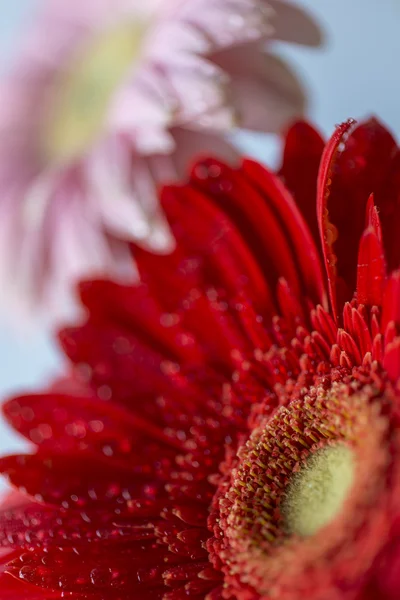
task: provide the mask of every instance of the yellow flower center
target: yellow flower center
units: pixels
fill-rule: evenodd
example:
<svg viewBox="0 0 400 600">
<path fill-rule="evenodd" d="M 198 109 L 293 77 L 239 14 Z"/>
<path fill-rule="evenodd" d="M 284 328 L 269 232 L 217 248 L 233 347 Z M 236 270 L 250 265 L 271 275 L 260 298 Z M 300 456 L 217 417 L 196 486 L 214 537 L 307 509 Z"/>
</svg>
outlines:
<svg viewBox="0 0 400 600">
<path fill-rule="evenodd" d="M 96 140 L 102 129 L 113 94 L 134 64 L 139 55 L 147 28 L 137 23 L 125 23 L 97 36 L 71 60 L 68 68 L 60 73 L 55 83 L 46 121 L 44 125 L 42 141 L 42 151 L 47 160 L 58 163 L 68 161 L 79 156 Z"/>
<path fill-rule="evenodd" d="M 305 537 L 312 536 L 325 526 L 332 522 L 341 511 L 353 482 L 355 469 L 353 453 L 349 447 L 342 445 L 326 447 L 309 456 L 301 470 L 294 475 L 287 491 L 281 510 L 289 533 Z"/>
</svg>

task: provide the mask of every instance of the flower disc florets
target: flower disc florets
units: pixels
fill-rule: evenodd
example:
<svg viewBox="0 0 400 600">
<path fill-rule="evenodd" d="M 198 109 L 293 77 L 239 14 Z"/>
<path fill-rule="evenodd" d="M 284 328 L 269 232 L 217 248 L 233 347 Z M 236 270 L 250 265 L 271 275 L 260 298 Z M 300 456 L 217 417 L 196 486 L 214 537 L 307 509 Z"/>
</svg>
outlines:
<svg viewBox="0 0 400 600">
<path fill-rule="evenodd" d="M 298 599 L 305 593 L 310 598 L 320 598 L 319 582 L 332 577 L 331 584 L 351 586 L 362 576 L 363 565 L 373 560 L 384 544 L 382 516 L 386 513 L 388 524 L 391 498 L 387 493 L 388 478 L 393 476 L 392 453 L 400 450 L 390 419 L 391 403 L 374 384 L 362 385 L 353 376 L 327 386 L 327 376 L 300 397 L 280 408 L 253 432 L 249 440 L 239 451 L 237 462 L 231 465 L 231 477 L 222 483 L 220 496 L 214 501 L 216 529 L 216 537 L 219 541 L 218 557 L 222 562 L 233 597 L 246 597 L 241 590 L 245 582 L 253 592 L 268 598 Z M 369 540 L 357 550 L 360 570 L 341 571 L 340 567 L 345 561 L 346 554 L 352 553 L 351 544 L 357 539 Z M 382 511 L 377 518 L 377 505 Z"/>
</svg>

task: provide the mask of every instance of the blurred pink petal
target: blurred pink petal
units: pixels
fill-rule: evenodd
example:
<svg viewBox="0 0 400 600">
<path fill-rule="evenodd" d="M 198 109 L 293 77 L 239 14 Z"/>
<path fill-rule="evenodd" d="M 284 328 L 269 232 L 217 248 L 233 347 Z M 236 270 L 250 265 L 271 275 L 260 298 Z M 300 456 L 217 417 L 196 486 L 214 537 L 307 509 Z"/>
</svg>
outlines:
<svg viewBox="0 0 400 600">
<path fill-rule="evenodd" d="M 241 127 L 250 130 L 270 132 L 279 132 L 292 117 L 295 111 L 302 113 L 306 106 L 306 100 L 303 88 L 299 81 L 284 61 L 270 53 L 257 51 L 257 44 L 248 45 L 225 50 L 215 55 L 214 59 L 222 68 L 230 73 L 231 79 L 231 92 L 235 105 Z"/>
<path fill-rule="evenodd" d="M 3 298 L 30 308 L 43 307 L 48 315 L 61 313 L 74 281 L 88 275 L 108 276 L 131 281 L 137 277 L 128 242 L 134 242 L 158 252 L 169 252 L 175 244 L 157 200 L 160 184 L 175 180 L 196 154 L 208 150 L 231 162 L 237 156 L 224 137 L 238 126 L 264 131 L 277 131 L 289 119 L 303 112 L 305 102 L 301 85 L 288 67 L 265 52 L 266 41 L 274 38 L 317 46 L 321 38 L 317 25 L 302 10 L 280 0 L 86 0 L 80 2 L 45 0 L 36 26 L 26 40 L 21 56 L 2 84 L 0 92 L 0 277 Z"/>
<path fill-rule="evenodd" d="M 322 42 L 322 33 L 316 22 L 301 8 L 294 5 L 292 2 L 283 0 L 269 0 L 270 7 L 275 10 L 276 18 L 274 22 L 274 33 L 272 37 L 280 40 L 310 46 L 319 46 Z"/>
</svg>

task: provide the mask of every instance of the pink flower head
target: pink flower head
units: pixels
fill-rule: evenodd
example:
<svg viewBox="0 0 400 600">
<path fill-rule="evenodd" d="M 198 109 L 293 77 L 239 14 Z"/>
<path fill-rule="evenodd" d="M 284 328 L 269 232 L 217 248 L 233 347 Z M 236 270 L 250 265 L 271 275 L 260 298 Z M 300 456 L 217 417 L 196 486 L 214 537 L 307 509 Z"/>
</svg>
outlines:
<svg viewBox="0 0 400 600">
<path fill-rule="evenodd" d="M 16 66 L 4 82 L 0 97 L 0 280 L 2 288 L 22 302 L 59 310 L 62 294 L 75 279 L 87 275 L 110 275 L 119 280 L 135 279 L 136 273 L 128 242 L 134 241 L 161 252 L 172 249 L 174 242 L 157 201 L 157 183 L 176 179 L 193 156 L 207 149 L 229 161 L 235 159 L 235 152 L 223 137 L 236 126 L 276 132 L 284 122 L 304 108 L 304 96 L 297 80 L 283 62 L 265 52 L 265 41 L 271 37 L 312 45 L 319 44 L 319 30 L 303 12 L 279 0 L 85 0 L 81 1 L 48 0 Z"/>
</svg>

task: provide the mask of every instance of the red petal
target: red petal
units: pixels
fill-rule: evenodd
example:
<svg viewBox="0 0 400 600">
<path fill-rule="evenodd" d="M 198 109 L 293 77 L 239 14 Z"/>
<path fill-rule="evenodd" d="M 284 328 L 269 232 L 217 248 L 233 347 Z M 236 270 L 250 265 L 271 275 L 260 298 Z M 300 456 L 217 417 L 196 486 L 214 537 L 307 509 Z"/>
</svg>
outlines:
<svg viewBox="0 0 400 600">
<path fill-rule="evenodd" d="M 226 179 L 221 179 L 223 169 L 229 169 L 220 163 L 197 164 L 193 173 L 213 173 L 212 168 L 218 173 L 218 177 L 193 175 L 193 179 L 203 193 L 191 186 L 180 188 L 166 188 L 162 196 L 162 203 L 173 231 L 179 243 L 189 250 L 188 254 L 204 263 L 203 274 L 203 286 L 223 287 L 228 293 L 235 294 L 244 289 L 259 308 L 271 307 L 271 295 L 264 276 L 265 263 L 261 261 L 257 237 L 249 240 L 248 229 L 245 219 L 238 221 L 232 213 L 222 203 L 224 198 L 230 197 L 233 187 L 232 178 L 235 172 L 227 170 Z M 250 189 L 251 201 L 254 201 L 255 192 Z M 216 203 L 224 207 L 224 212 Z"/>
<path fill-rule="evenodd" d="M 369 306 L 375 305 L 380 306 L 383 298 L 383 292 L 386 279 L 386 265 L 383 247 L 374 228 L 370 227 L 364 233 L 361 239 L 359 249 L 357 269 L 357 301 L 361 304 Z"/>
<path fill-rule="evenodd" d="M 34 443 L 43 447 L 50 447 L 64 453 L 74 451 L 84 451 L 96 454 L 104 460 L 109 456 L 113 465 L 118 459 L 124 461 L 142 448 L 143 453 L 148 443 L 161 442 L 164 452 L 177 443 L 166 435 L 157 425 L 114 404 L 94 398 L 70 396 L 59 394 L 38 394 L 38 395 L 16 397 L 4 405 L 4 414 L 14 428 Z M 181 444 L 176 445 L 181 449 Z"/>
<path fill-rule="evenodd" d="M 385 348 L 383 360 L 383 365 L 387 372 L 389 377 L 394 383 L 398 383 L 400 376 L 400 338 L 396 338 L 395 341 L 390 344 Z"/>
<path fill-rule="evenodd" d="M 271 215 L 269 219 L 273 218 L 281 229 L 291 252 L 291 259 L 296 267 L 297 276 L 300 280 L 301 293 L 306 294 L 317 303 L 326 304 L 322 271 L 319 255 L 309 231 L 295 203 L 285 187 L 277 177 L 255 162 L 246 160 L 243 165 L 244 172 L 262 194 L 265 204 L 270 207 Z M 278 274 L 285 277 L 294 292 L 298 289 L 297 280 L 289 279 L 281 269 Z M 271 249 L 270 255 L 270 261 L 273 265 L 279 250 L 276 246 Z"/>
<path fill-rule="evenodd" d="M 392 321 L 400 325 L 400 270 L 399 270 L 392 273 L 388 279 L 384 294 L 381 328 L 382 333 L 385 333 L 387 326 Z"/>
<path fill-rule="evenodd" d="M 386 178 L 396 146 L 391 134 L 375 120 L 371 119 L 350 131 L 355 121 L 350 121 L 338 128 L 325 150 L 319 177 L 318 194 L 318 217 L 328 278 L 333 313 L 336 320 L 345 301 L 351 299 L 356 284 L 358 247 L 365 225 L 365 209 L 370 195 L 380 190 Z"/>
<path fill-rule="evenodd" d="M 109 462 L 82 453 L 62 455 L 52 453 L 48 454 L 41 451 L 35 455 L 23 455 L 0 458 L 0 470 L 9 480 L 12 485 L 44 503 L 82 509 L 89 506 L 95 506 L 99 508 L 105 506 L 112 512 L 115 507 L 126 505 L 127 501 L 132 498 L 152 499 L 159 492 L 163 490 L 163 481 L 154 481 L 150 473 L 145 474 L 135 471 L 135 464 L 127 460 L 125 464 L 121 465 L 115 460 L 111 467 Z"/>
<path fill-rule="evenodd" d="M 398 236 L 400 229 L 400 151 L 397 151 L 389 164 L 387 177 L 380 190 L 375 194 L 375 198 L 379 213 L 379 216 L 382 224 L 383 236 L 389 270 L 400 268 L 400 246 Z"/>
<path fill-rule="evenodd" d="M 166 295 L 159 299 L 150 294 L 147 286 L 141 285 L 134 287 L 123 286 L 109 281 L 88 281 L 80 284 L 80 290 L 82 301 L 89 310 L 91 319 L 101 322 L 110 321 L 118 325 L 126 332 L 134 332 L 135 336 L 147 345 L 158 350 L 162 355 L 171 360 L 184 360 L 192 362 L 202 362 L 204 358 L 200 346 L 190 339 L 187 332 L 181 325 L 179 318 L 175 315 L 168 315 L 162 303 Z"/>
<path fill-rule="evenodd" d="M 197 578 L 198 574 L 200 573 L 209 566 L 209 562 L 199 562 L 195 563 L 190 563 L 186 565 L 180 565 L 171 569 L 167 570 L 164 575 L 167 585 L 173 582 L 178 581 L 184 581 L 189 580 L 193 578 Z"/>
<path fill-rule="evenodd" d="M 298 298 L 293 293 L 287 282 L 284 278 L 280 278 L 277 285 L 277 296 L 280 309 L 280 313 L 283 317 L 288 325 L 290 324 L 295 331 L 296 326 L 304 322 L 304 312 Z"/>
<path fill-rule="evenodd" d="M 337 342 L 340 349 L 344 351 L 347 357 L 351 359 L 353 364 L 361 364 L 362 360 L 361 354 L 359 349 L 353 338 L 346 332 L 342 329 L 338 329 Z"/>
<path fill-rule="evenodd" d="M 270 289 L 256 260 L 233 222 L 205 195 L 189 186 L 182 188 L 166 188 L 162 196 L 164 207 L 178 242 L 178 247 L 174 255 L 161 260 L 142 251 L 135 251 L 143 280 L 165 309 L 166 317 L 170 311 L 180 319 L 180 324 L 202 349 L 207 357 L 208 362 L 223 363 L 231 366 L 231 353 L 232 345 L 245 351 L 246 339 L 245 333 L 235 323 L 239 323 L 236 315 L 229 314 L 230 309 L 235 306 L 233 301 L 243 294 L 264 313 L 274 314 L 276 310 Z"/>
<path fill-rule="evenodd" d="M 65 353 L 74 364 L 84 366 L 89 370 L 91 383 L 95 384 L 99 398 L 110 400 L 113 395 L 123 401 L 125 397 L 152 395 L 165 392 L 168 383 L 162 372 L 162 362 L 167 359 L 155 349 L 138 339 L 134 333 L 119 325 L 111 322 L 104 321 L 100 328 L 94 319 L 79 327 L 62 330 L 59 335 L 60 342 Z"/>
<path fill-rule="evenodd" d="M 80 594 L 79 598 L 88 593 L 91 600 L 93 594 L 96 600 L 104 597 L 122 600 L 128 600 L 133 597 L 149 600 L 157 598 L 161 600 L 163 584 L 162 575 L 168 564 L 164 565 L 165 550 L 158 547 L 153 543 L 143 543 L 140 552 L 134 547 L 121 545 L 118 552 L 111 552 L 109 548 L 96 546 L 86 553 L 76 554 L 73 550 L 65 549 L 61 552 L 54 549 L 49 553 L 38 550 L 23 555 L 8 566 L 7 571 L 27 583 L 60 593 L 74 592 Z"/>
<path fill-rule="evenodd" d="M 8 574 L 0 575 L 0 580 L 1 600 L 60 600 L 60 593 L 41 589 L 22 582 L 16 578 Z M 82 598 L 75 595 L 69 595 L 65 597 L 70 600 L 82 600 Z M 97 600 L 94 597 L 93 600 Z"/>
<path fill-rule="evenodd" d="M 366 209 L 366 228 L 371 227 L 374 231 L 377 237 L 380 242 L 382 241 L 382 230 L 381 223 L 378 210 L 375 204 L 374 197 L 372 193 L 368 201 Z"/>
<path fill-rule="evenodd" d="M 96 545 L 101 545 L 106 551 L 112 545 L 120 545 L 126 542 L 130 544 L 131 549 L 140 553 L 140 544 L 155 538 L 154 526 L 157 522 L 162 505 L 154 502 L 143 502 L 143 509 L 138 513 L 121 504 L 119 509 L 111 506 L 105 507 L 98 507 L 94 510 L 88 510 L 84 507 L 80 510 L 73 510 L 46 506 L 36 503 L 27 503 L 21 507 L 0 512 L 0 545 L 5 548 L 24 550 L 31 550 L 35 548 L 46 548 L 52 551 L 56 548 L 74 548 L 83 551 L 88 551 Z M 123 523 L 121 515 L 125 511 Z M 121 518 L 121 522 L 116 521 Z"/>
<path fill-rule="evenodd" d="M 293 125 L 286 134 L 283 161 L 280 173 L 287 188 L 293 196 L 313 236 L 315 244 L 320 248 L 320 241 L 316 211 L 317 177 L 325 142 L 317 131 L 306 122 L 300 121 Z"/>
<path fill-rule="evenodd" d="M 297 274 L 293 264 L 292 254 L 284 230 L 269 206 L 258 192 L 257 188 L 246 180 L 240 171 L 236 171 L 215 160 L 209 160 L 195 166 L 193 173 L 193 181 L 206 193 L 210 193 L 223 209 L 238 226 L 248 246 L 251 250 L 264 274 L 264 278 L 270 283 L 273 290 L 280 274 L 287 279 L 294 291 L 299 292 L 299 284 Z M 246 168 L 244 164 L 244 173 Z"/>
<path fill-rule="evenodd" d="M 359 310 L 353 308 L 351 309 L 352 327 L 352 333 L 355 340 L 357 341 L 361 351 L 362 356 L 371 351 L 372 347 L 372 340 L 369 328 L 364 318 L 361 314 Z"/>
<path fill-rule="evenodd" d="M 349 120 L 338 128 L 326 146 L 322 157 L 318 179 L 317 196 L 317 215 L 328 281 L 328 286 L 333 315 L 336 321 L 338 318 L 338 297 L 337 257 L 333 248 L 338 234 L 336 226 L 331 221 L 328 206 L 328 202 L 330 198 L 334 163 L 340 146 L 343 142 L 344 138 L 354 124 L 354 120 Z"/>
</svg>

